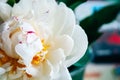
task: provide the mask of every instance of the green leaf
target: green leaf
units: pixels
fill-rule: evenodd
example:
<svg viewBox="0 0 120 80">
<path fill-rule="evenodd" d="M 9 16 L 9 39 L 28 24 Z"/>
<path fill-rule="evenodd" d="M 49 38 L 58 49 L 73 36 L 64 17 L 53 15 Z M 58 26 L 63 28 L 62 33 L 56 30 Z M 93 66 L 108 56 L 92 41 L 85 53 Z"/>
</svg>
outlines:
<svg viewBox="0 0 120 80">
<path fill-rule="evenodd" d="M 16 0 L 8 0 L 7 3 L 11 6 L 13 6 L 16 2 Z"/>
<path fill-rule="evenodd" d="M 69 6 L 73 11 L 78 5 L 79 5 L 84 2 L 78 1 L 73 4 Z"/>
<path fill-rule="evenodd" d="M 69 7 L 74 10 L 77 6 L 86 1 L 88 0 L 56 0 L 59 2 L 63 2 Z"/>
<path fill-rule="evenodd" d="M 89 62 L 90 62 L 91 57 L 92 57 L 90 52 L 90 48 L 88 49 L 87 50 L 85 54 L 78 62 L 74 64 L 74 66 L 81 67 L 87 66 L 85 65 Z"/>
<path fill-rule="evenodd" d="M 90 50 L 88 49 L 85 54 L 82 58 L 83 59 L 81 59 L 76 63 L 72 66 L 68 68 L 72 77 L 72 80 L 83 80 L 84 75 L 83 77 L 85 71 L 86 65 L 90 60 L 91 56 L 90 58 Z"/>
<path fill-rule="evenodd" d="M 85 67 L 76 67 L 76 70 L 75 70 L 71 72 L 72 80 L 83 80 L 84 78 Z"/>
<path fill-rule="evenodd" d="M 120 3 L 116 3 L 116 4 L 111 5 L 104 8 L 90 16 L 86 18 L 80 22 L 81 27 L 84 29 L 87 34 L 89 42 L 89 44 L 90 44 L 97 39 L 98 39 L 98 37 L 102 34 L 98 33 L 98 29 L 100 28 L 102 24 L 111 22 L 111 21 L 115 19 L 120 10 Z"/>
</svg>

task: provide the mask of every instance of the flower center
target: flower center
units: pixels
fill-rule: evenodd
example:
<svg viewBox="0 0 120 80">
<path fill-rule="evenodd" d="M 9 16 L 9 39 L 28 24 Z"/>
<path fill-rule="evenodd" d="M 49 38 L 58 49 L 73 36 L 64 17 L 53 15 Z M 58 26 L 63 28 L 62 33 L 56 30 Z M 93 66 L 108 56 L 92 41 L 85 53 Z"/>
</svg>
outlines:
<svg viewBox="0 0 120 80">
<path fill-rule="evenodd" d="M 36 54 L 33 58 L 31 63 L 34 65 L 38 65 L 46 59 L 46 56 L 48 52 L 48 48 L 51 46 L 49 44 L 45 44 L 44 40 L 40 41 L 42 42 L 43 47 L 42 51 L 41 51 L 37 53 Z"/>
<path fill-rule="evenodd" d="M 10 63 L 10 66 L 12 66 L 11 71 L 12 73 L 16 71 L 18 67 L 19 68 L 22 68 L 27 67 L 25 65 L 18 62 L 18 59 L 12 58 L 6 55 L 5 52 L 0 49 L 0 67 L 7 63 Z"/>
</svg>

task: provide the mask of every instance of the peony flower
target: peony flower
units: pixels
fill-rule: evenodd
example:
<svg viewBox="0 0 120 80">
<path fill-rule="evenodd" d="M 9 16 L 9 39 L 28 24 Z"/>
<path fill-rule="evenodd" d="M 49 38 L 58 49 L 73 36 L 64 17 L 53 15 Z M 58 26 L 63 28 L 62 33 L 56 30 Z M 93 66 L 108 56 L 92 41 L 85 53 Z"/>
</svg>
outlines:
<svg viewBox="0 0 120 80">
<path fill-rule="evenodd" d="M 20 0 L 20 2 L 16 4 L 12 7 L 10 6 L 2 0 L 0 3 L 0 80 L 71 80 L 71 77 L 67 68 L 79 60 L 84 54 L 87 48 L 88 40 L 87 42 L 87 37 L 84 31 L 80 26 L 76 24 L 74 14 L 72 10 L 66 7 L 67 6 L 63 3 L 58 4 L 53 0 Z"/>
</svg>

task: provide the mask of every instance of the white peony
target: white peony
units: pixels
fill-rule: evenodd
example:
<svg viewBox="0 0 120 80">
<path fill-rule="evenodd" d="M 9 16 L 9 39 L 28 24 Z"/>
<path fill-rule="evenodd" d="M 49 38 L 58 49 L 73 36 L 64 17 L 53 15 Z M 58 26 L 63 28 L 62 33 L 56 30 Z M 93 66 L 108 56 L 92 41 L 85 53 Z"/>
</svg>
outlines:
<svg viewBox="0 0 120 80">
<path fill-rule="evenodd" d="M 88 43 L 86 34 L 85 33 L 79 25 L 76 25 L 75 18 L 74 14 L 72 10 L 66 7 L 67 6 L 63 3 L 58 4 L 53 0 L 20 0 L 20 2 L 16 4 L 12 7 L 10 6 L 2 0 L 1 2 L 0 0 L 0 80 L 71 80 L 71 77 L 67 68 L 79 60 L 84 54 L 87 48 Z"/>
</svg>

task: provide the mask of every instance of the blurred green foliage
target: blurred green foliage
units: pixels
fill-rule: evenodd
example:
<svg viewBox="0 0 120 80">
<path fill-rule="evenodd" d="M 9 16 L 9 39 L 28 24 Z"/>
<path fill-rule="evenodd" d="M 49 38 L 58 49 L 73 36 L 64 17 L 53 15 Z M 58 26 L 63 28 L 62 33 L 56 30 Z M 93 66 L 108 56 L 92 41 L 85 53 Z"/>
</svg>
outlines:
<svg viewBox="0 0 120 80">
<path fill-rule="evenodd" d="M 90 44 L 96 40 L 96 39 L 102 34 L 98 33 L 98 30 L 102 24 L 111 22 L 111 21 L 115 19 L 118 13 L 119 11 L 120 13 L 120 3 L 115 3 L 115 4 L 105 7 L 99 11 L 94 13 L 94 14 L 86 18 L 80 22 L 81 27 L 84 29 L 87 34 L 89 42 L 89 44 Z"/>
<path fill-rule="evenodd" d="M 70 8 L 74 10 L 77 6 L 86 1 L 88 0 L 56 0 L 59 2 L 63 2 Z"/>
<path fill-rule="evenodd" d="M 16 3 L 20 1 L 18 0 L 8 0 L 7 3 L 11 6 L 12 6 Z"/>
</svg>

